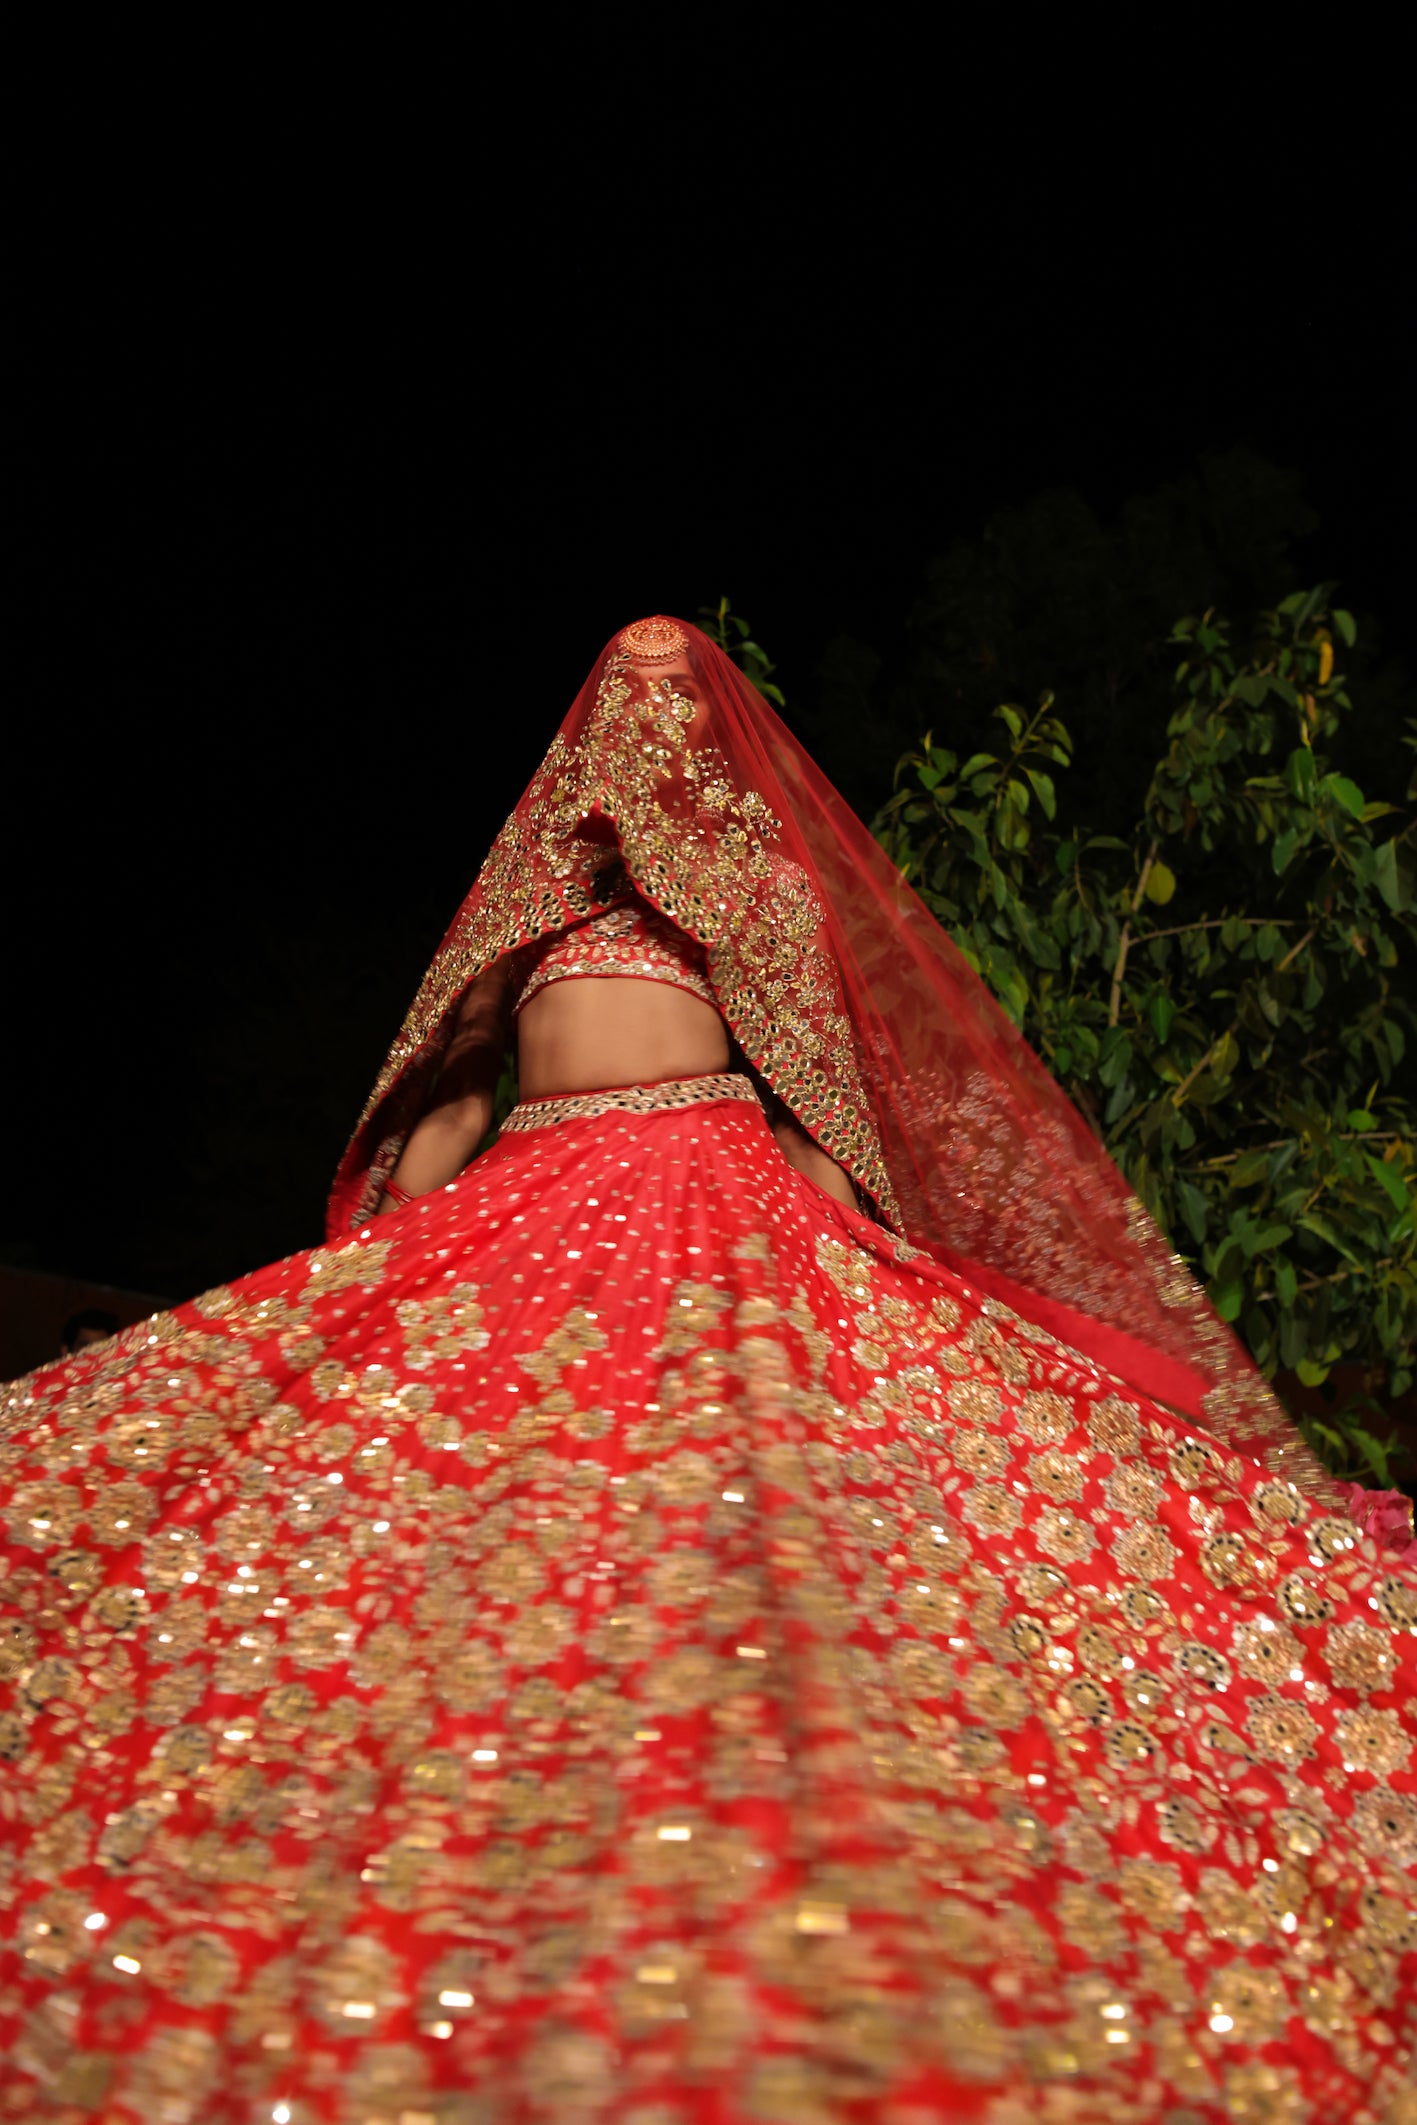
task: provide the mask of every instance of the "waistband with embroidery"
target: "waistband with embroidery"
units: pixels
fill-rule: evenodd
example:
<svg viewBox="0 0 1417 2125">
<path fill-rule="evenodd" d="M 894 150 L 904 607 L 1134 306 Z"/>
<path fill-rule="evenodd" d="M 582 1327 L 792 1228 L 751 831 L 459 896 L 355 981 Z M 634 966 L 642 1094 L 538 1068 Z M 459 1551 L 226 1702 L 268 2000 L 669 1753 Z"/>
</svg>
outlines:
<svg viewBox="0 0 1417 2125">
<path fill-rule="evenodd" d="M 662 1082 L 657 1084 L 613 1087 L 587 1092 L 555 1095 L 518 1104 L 501 1124 L 502 1132 L 523 1132 L 570 1120 L 594 1118 L 613 1113 L 643 1114 L 680 1109 L 721 1101 L 740 1101 L 758 1105 L 758 1096 L 750 1078 L 740 1073 L 728 1072 Z"/>
</svg>

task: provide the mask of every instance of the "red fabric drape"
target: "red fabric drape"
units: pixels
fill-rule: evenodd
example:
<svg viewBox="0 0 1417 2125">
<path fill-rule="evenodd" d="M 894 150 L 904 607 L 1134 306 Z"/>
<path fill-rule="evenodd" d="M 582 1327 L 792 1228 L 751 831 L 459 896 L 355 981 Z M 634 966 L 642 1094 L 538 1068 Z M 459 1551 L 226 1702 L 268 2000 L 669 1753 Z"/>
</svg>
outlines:
<svg viewBox="0 0 1417 2125">
<path fill-rule="evenodd" d="M 706 946 L 719 1007 L 746 1055 L 819 1142 L 868 1192 L 905 1241 L 934 1253 L 1146 1393 L 1204 1422 L 1332 1506 L 1340 1496 L 1230 1331 L 1220 1322 L 1100 1144 L 930 913 L 778 717 L 725 654 L 686 622 L 640 621 L 607 644 L 457 915 L 418 993 L 340 1169 L 331 1202 L 330 1235 L 343 1237 L 368 1214 L 430 1087 L 460 994 L 494 960 L 592 910 L 622 865 L 645 897 Z"/>
</svg>

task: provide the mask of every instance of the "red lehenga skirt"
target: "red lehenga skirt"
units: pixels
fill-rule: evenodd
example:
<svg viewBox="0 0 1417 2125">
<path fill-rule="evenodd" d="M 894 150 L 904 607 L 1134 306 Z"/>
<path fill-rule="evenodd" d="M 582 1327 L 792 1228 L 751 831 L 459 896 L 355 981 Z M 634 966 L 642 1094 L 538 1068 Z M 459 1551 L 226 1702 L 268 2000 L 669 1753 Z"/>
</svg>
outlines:
<svg viewBox="0 0 1417 2125">
<path fill-rule="evenodd" d="M 1417 1810 L 1412 1763 L 1417 1576 L 1382 1560 L 1370 1541 L 794 1175 L 741 1078 L 542 1102 L 456 1182 L 339 1246 L 296 1255 L 18 1384 L 6 1432 L 0 2118 L 175 2125 L 934 2125 L 937 2120 L 1374 2125 L 1417 2119 Z"/>
</svg>

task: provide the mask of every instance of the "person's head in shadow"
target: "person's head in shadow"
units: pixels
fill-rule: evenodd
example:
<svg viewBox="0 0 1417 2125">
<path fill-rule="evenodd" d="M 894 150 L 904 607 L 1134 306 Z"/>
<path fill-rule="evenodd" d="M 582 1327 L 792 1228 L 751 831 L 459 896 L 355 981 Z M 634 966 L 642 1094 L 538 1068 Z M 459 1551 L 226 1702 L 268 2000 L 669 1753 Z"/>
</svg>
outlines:
<svg viewBox="0 0 1417 2125">
<path fill-rule="evenodd" d="M 65 1322 L 61 1335 L 62 1352 L 66 1356 L 71 1356 L 95 1344 L 106 1340 L 118 1331 L 120 1325 L 116 1315 L 101 1309 L 90 1308 L 77 1311 Z"/>
</svg>

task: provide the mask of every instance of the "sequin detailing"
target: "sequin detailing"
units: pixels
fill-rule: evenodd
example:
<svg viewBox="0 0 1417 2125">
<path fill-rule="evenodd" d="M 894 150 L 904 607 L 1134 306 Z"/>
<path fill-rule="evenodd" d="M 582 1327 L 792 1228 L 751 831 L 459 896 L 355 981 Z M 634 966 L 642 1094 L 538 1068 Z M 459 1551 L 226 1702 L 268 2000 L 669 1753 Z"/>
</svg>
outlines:
<svg viewBox="0 0 1417 2125">
<path fill-rule="evenodd" d="M 795 1175 L 754 1107 L 738 1096 L 630 1117 L 614 1111 L 504 1136 L 460 1178 L 335 1246 L 292 1256 L 12 1387 L 0 1439 L 0 2116 L 171 2125 L 698 2125 L 847 2125 L 1413 2125 L 1417 1986 L 1417 1575 L 1213 1432 L 1170 1415 Z"/>
<path fill-rule="evenodd" d="M 715 747 L 690 741 L 697 706 L 666 677 L 652 683 L 633 670 L 623 646 L 605 661 L 591 714 L 574 743 L 558 732 L 528 792 L 497 838 L 476 883 L 428 970 L 366 1106 L 341 1168 L 332 1214 L 347 1231 L 374 1210 L 437 1068 L 460 994 L 494 961 L 618 901 L 626 881 L 704 950 L 716 1004 L 747 1058 L 817 1141 L 896 1225 L 901 1221 L 820 904 L 805 870 L 784 852 L 781 822 L 755 789 L 739 790 Z M 577 837 L 597 807 L 616 822 L 619 852 Z"/>
<path fill-rule="evenodd" d="M 518 1013 L 541 989 L 565 979 L 600 977 L 637 978 L 665 983 L 683 989 L 717 1009 L 717 1000 L 707 972 L 707 960 L 703 948 L 632 893 L 624 901 L 578 923 L 530 950 L 514 1009 Z"/>
<path fill-rule="evenodd" d="M 636 1085 L 603 1089 L 588 1093 L 560 1095 L 537 1101 L 524 1102 L 513 1109 L 501 1126 L 504 1131 L 521 1132 L 618 1113 L 640 1115 L 677 1110 L 729 1100 L 759 1105 L 758 1096 L 751 1080 L 739 1073 L 718 1073 L 646 1086 Z"/>
</svg>

